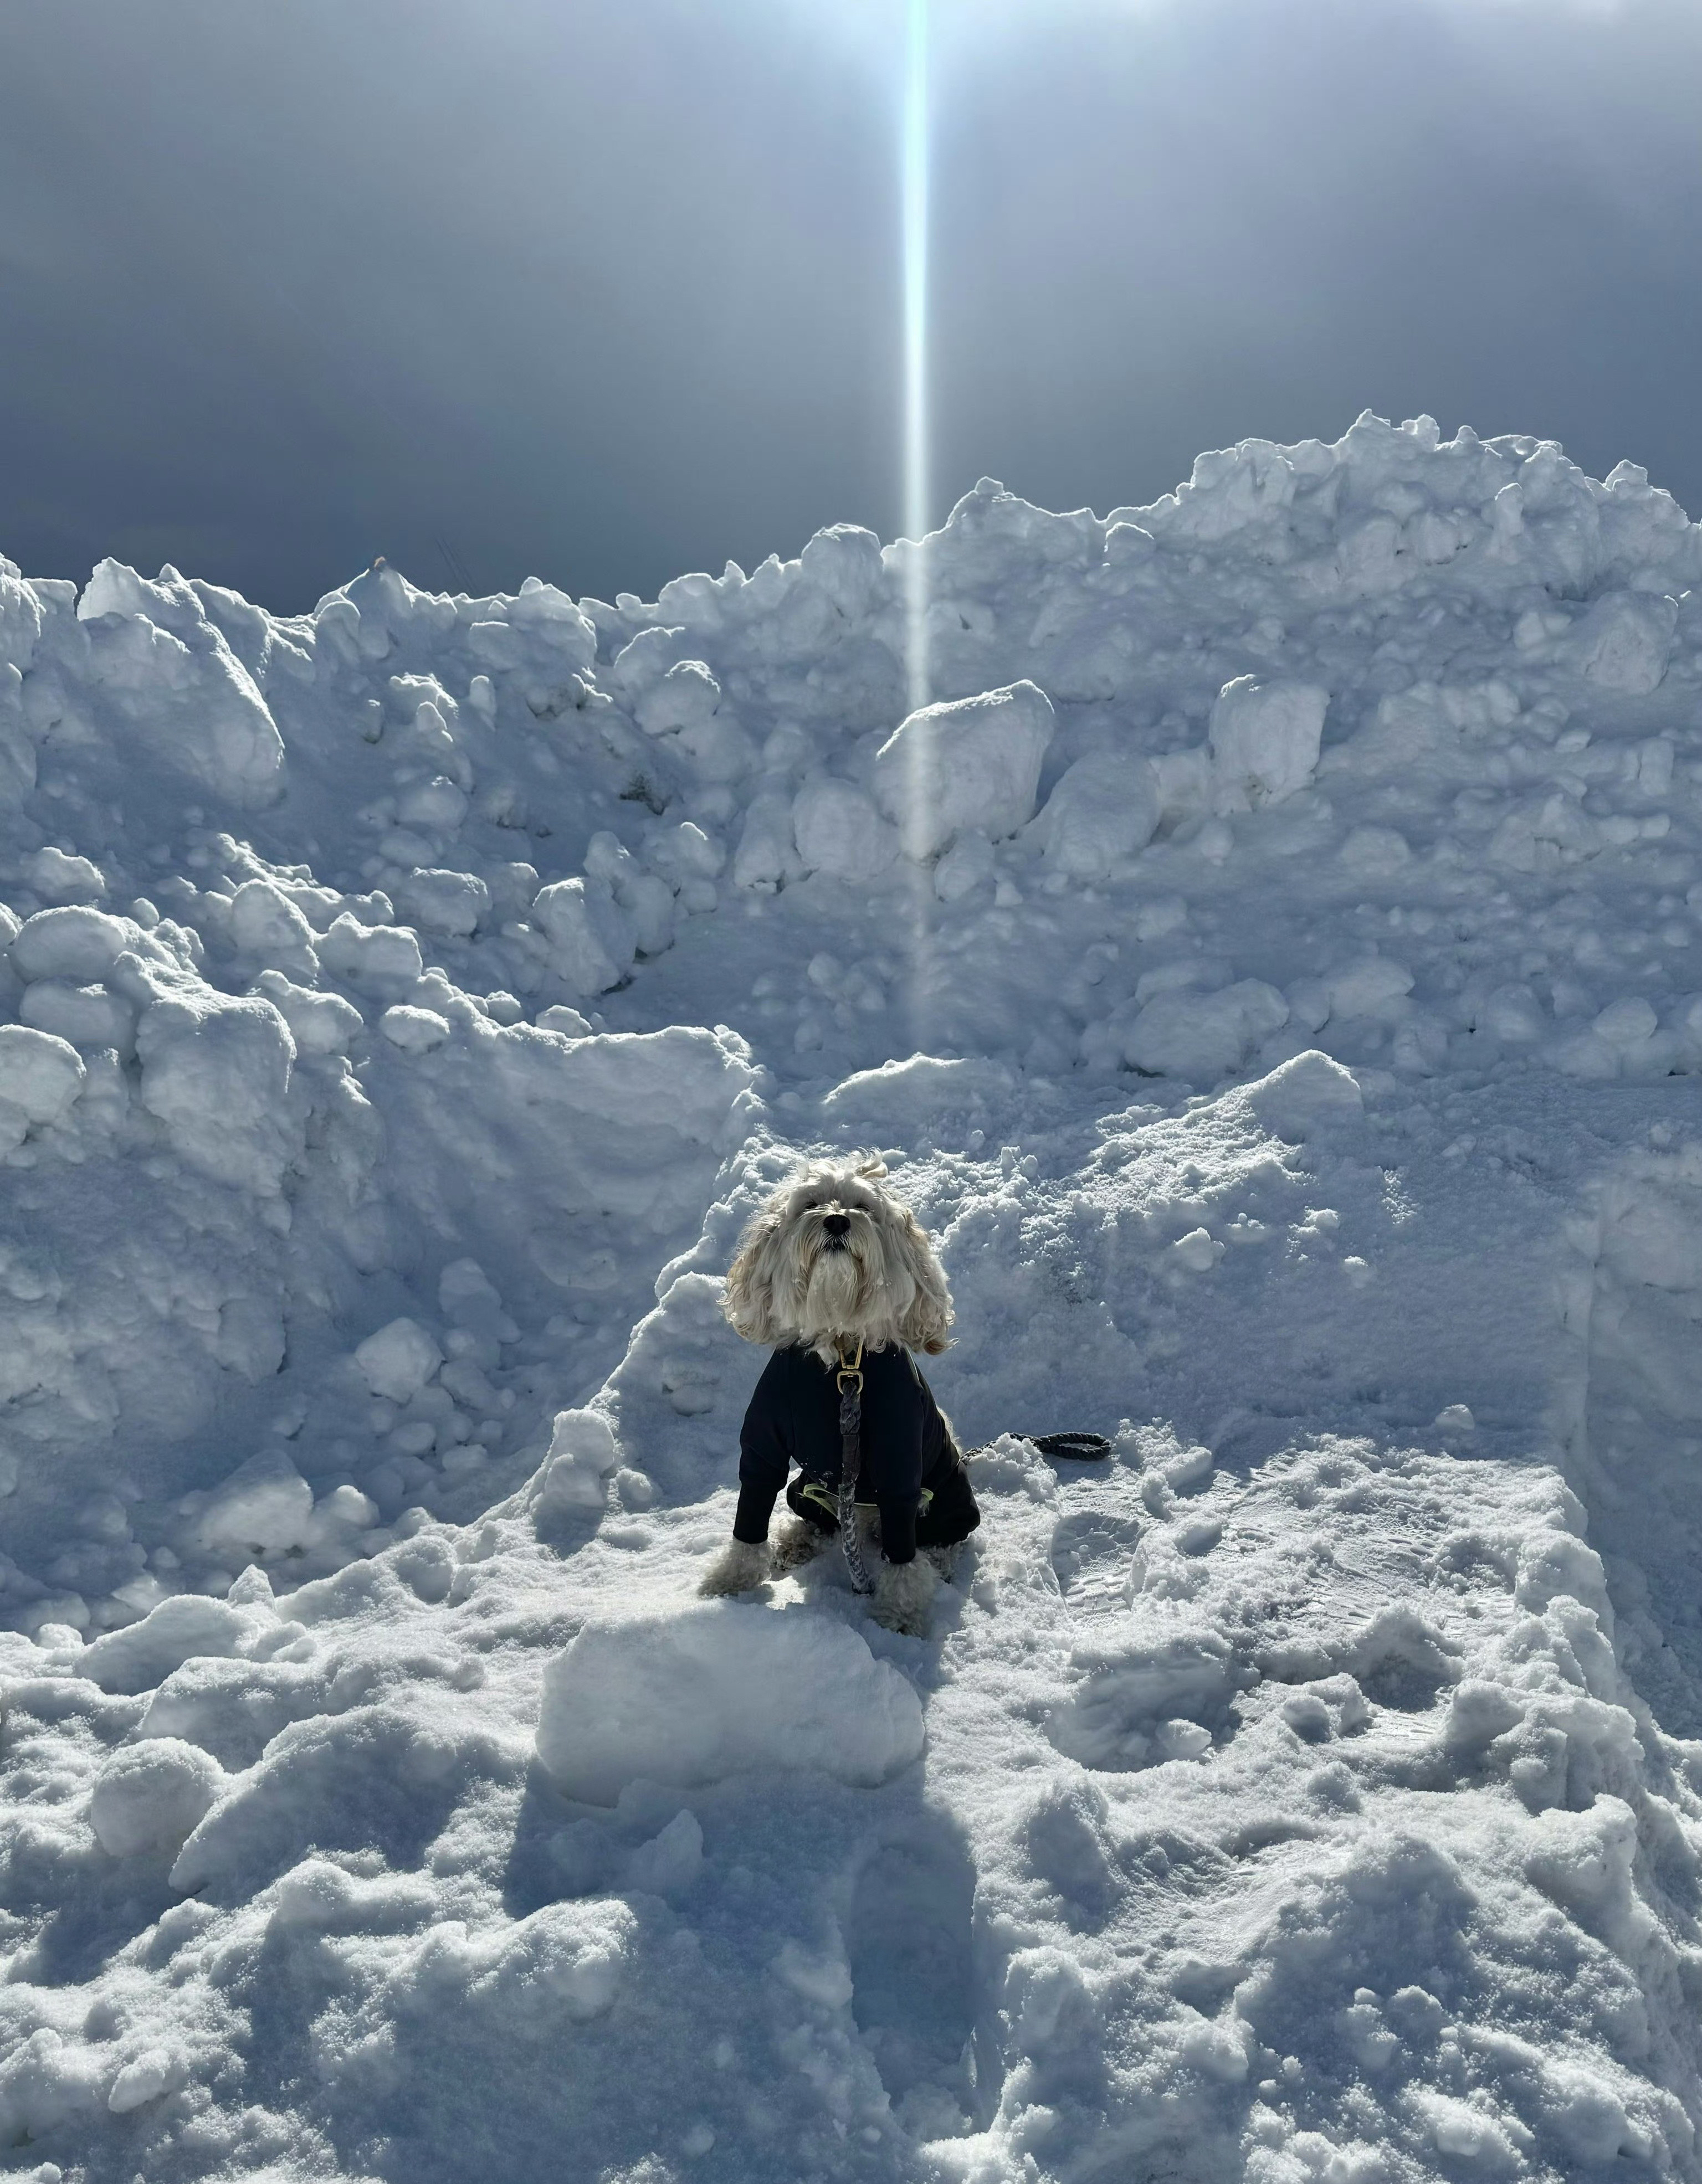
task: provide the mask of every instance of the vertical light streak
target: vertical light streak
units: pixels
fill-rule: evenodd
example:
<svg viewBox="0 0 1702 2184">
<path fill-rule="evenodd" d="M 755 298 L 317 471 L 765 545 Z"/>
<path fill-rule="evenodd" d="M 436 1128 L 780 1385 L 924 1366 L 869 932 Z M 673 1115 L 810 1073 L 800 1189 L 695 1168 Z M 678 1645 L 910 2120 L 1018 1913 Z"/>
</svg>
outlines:
<svg viewBox="0 0 1702 2184">
<path fill-rule="evenodd" d="M 906 604 L 908 699 L 911 710 L 928 703 L 931 694 L 928 645 L 928 580 L 924 540 L 929 526 L 929 432 L 928 351 L 929 114 L 928 0 L 907 0 L 901 159 L 903 297 L 903 521 L 912 548 L 907 564 Z"/>
</svg>

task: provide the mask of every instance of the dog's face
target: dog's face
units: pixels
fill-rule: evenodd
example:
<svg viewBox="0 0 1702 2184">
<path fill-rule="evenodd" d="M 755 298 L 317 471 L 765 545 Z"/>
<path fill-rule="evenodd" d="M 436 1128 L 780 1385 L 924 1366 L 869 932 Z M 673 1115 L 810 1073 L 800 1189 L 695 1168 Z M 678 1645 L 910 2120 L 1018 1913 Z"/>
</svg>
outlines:
<svg viewBox="0 0 1702 2184">
<path fill-rule="evenodd" d="M 925 1234 L 908 1207 L 883 1187 L 884 1162 L 865 1156 L 843 1165 L 813 1162 L 775 1193 L 744 1234 L 728 1274 L 723 1309 L 731 1324 L 746 1339 L 766 1346 L 799 1341 L 829 1351 L 838 1343 L 896 1343 L 934 1354 L 946 1348 L 952 1310 L 946 1278 Z"/>
</svg>

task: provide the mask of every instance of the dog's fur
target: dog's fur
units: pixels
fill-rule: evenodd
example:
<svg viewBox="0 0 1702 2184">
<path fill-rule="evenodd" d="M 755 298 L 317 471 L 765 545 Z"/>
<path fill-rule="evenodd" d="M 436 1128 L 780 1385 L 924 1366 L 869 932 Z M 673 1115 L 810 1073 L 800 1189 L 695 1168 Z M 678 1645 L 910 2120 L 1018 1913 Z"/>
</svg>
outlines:
<svg viewBox="0 0 1702 2184">
<path fill-rule="evenodd" d="M 775 1192 L 743 1234 L 728 1273 L 723 1309 L 730 1324 L 747 1340 L 766 1346 L 805 1344 L 829 1364 L 857 1349 L 896 1346 L 936 1355 L 947 1346 L 952 1306 L 946 1276 L 929 1239 L 909 1207 L 884 1186 L 884 1162 L 867 1154 L 844 1162 L 814 1161 Z M 751 1591 L 773 1575 L 800 1566 L 821 1550 L 826 1535 L 798 1518 L 784 1524 L 774 1546 L 731 1540 L 713 1561 L 698 1588 L 707 1597 Z M 924 1633 L 939 1571 L 927 1555 L 906 1564 L 880 1563 L 872 1613 L 884 1625 L 913 1635 Z M 825 1226 L 830 1215 L 845 1216 L 847 1228 L 837 1235 Z"/>
<path fill-rule="evenodd" d="M 773 1195 L 743 1234 L 728 1277 L 723 1310 L 732 1326 L 749 1341 L 767 1346 L 798 1342 L 813 1347 L 826 1363 L 861 1340 L 870 1349 L 894 1344 L 935 1355 L 947 1346 L 952 1310 L 946 1277 L 929 1239 L 908 1206 L 881 1185 L 886 1169 L 877 1156 L 862 1156 L 842 1164 L 813 1162 Z M 847 1216 L 850 1228 L 842 1237 L 831 1236 L 823 1224 L 831 1213 Z"/>
</svg>

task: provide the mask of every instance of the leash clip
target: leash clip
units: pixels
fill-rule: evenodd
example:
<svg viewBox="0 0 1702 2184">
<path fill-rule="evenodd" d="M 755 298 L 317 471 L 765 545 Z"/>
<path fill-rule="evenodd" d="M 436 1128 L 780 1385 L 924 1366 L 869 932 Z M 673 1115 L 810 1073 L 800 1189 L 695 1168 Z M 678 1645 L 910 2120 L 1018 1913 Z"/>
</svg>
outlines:
<svg viewBox="0 0 1702 2184">
<path fill-rule="evenodd" d="M 854 1357 L 847 1362 L 840 1357 L 836 1375 L 838 1388 L 842 1396 L 847 1393 L 860 1395 L 862 1388 L 862 1374 L 861 1370 L 863 1351 L 863 1340 L 859 1337 Z"/>
</svg>

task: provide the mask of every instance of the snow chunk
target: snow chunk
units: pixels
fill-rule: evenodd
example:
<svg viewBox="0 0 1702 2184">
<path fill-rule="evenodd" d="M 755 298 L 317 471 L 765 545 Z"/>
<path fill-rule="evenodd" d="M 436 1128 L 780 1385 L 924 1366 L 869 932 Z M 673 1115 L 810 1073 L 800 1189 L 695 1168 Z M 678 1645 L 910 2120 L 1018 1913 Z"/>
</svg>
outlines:
<svg viewBox="0 0 1702 2184">
<path fill-rule="evenodd" d="M 555 1415 L 539 1501 L 540 1514 L 554 1507 L 601 1508 L 607 1500 L 604 1478 L 621 1462 L 620 1451 L 609 1420 L 601 1411 L 583 1408 L 564 1410 Z"/>
<path fill-rule="evenodd" d="M 1381 825 L 1364 824 L 1352 828 L 1343 840 L 1337 854 L 1341 861 L 1351 872 L 1370 874 L 1385 874 L 1409 861 L 1413 854 L 1407 839 L 1398 829 Z"/>
<path fill-rule="evenodd" d="M 1594 1035 L 1611 1047 L 1624 1050 L 1633 1050 L 1652 1038 L 1658 1027 L 1658 1018 L 1649 1003 L 1639 995 L 1620 999 L 1600 1011 L 1592 1026 Z"/>
<path fill-rule="evenodd" d="M 267 999 L 282 1017 L 300 1053 L 322 1055 L 346 1052 L 351 1039 L 365 1027 L 360 1011 L 342 996 L 333 993 L 321 993 L 293 983 L 280 971 L 268 968 L 255 982 L 254 991 Z"/>
<path fill-rule="evenodd" d="M 243 1559 L 306 1545 L 312 1537 L 313 1492 L 291 1462 L 279 1451 L 259 1454 L 240 1467 L 216 1489 L 199 1518 L 196 1530 L 201 1544 L 213 1552 L 234 1552 Z"/>
<path fill-rule="evenodd" d="M 434 1011 L 399 1004 L 387 1010 L 381 1017 L 379 1028 L 387 1039 L 406 1053 L 422 1053 L 440 1045 L 450 1036 L 451 1027 L 448 1020 Z"/>
<path fill-rule="evenodd" d="M 501 1342 L 518 1340 L 519 1330 L 503 1307 L 500 1294 L 476 1260 L 466 1257 L 447 1263 L 440 1274 L 438 1287 L 438 1303 L 446 1318 L 455 1325 Z"/>
<path fill-rule="evenodd" d="M 868 794 L 849 782 L 824 777 L 805 783 L 793 805 L 793 827 L 798 853 L 805 867 L 854 882 L 875 879 L 894 862 L 898 850 L 898 834 L 882 817 Z"/>
<path fill-rule="evenodd" d="M 0 1100 L 28 1124 L 53 1124 L 62 1120 L 81 1093 L 86 1078 L 85 1067 L 75 1049 L 64 1039 L 46 1031 L 15 1025 L 0 1027 Z M 21 1128 L 13 1141 L 21 1139 Z"/>
<path fill-rule="evenodd" d="M 1288 1020 L 1286 1000 L 1274 988 L 1258 980 L 1243 980 L 1212 994 L 1160 994 L 1141 1010 L 1124 1038 L 1124 1057 L 1136 1067 L 1156 1074 L 1177 1076 L 1197 1081 L 1216 1078 L 1240 1068 L 1253 1049 Z"/>
<path fill-rule="evenodd" d="M 385 925 L 367 927 L 347 911 L 338 915 L 316 944 L 321 962 L 330 974 L 361 985 L 399 984 L 410 988 L 421 976 L 423 963 L 416 935 L 410 928 Z"/>
<path fill-rule="evenodd" d="M 584 2023 L 605 2013 L 613 2003 L 637 1938 L 637 1923 L 629 1908 L 618 1903 L 549 1904 L 516 1925 L 496 1964 L 477 1981 L 481 2003 L 505 2004 L 517 2031 L 536 2026 L 539 1996 L 557 1998 L 570 2019 Z"/>
<path fill-rule="evenodd" d="M 1178 1239 L 1170 1247 L 1170 1256 L 1173 1262 L 1189 1273 L 1199 1273 L 1210 1271 L 1224 1254 L 1225 1246 L 1213 1238 L 1208 1229 L 1201 1226 Z"/>
<path fill-rule="evenodd" d="M 137 1011 L 130 1001 L 102 985 L 75 986 L 56 980 L 42 980 L 26 987 L 20 1004 L 20 1014 L 24 1022 L 78 1047 L 113 1049 L 126 1058 L 132 1051 Z"/>
<path fill-rule="evenodd" d="M 431 1334 L 415 1320 L 403 1315 L 366 1338 L 354 1349 L 354 1359 L 373 1396 L 404 1404 L 427 1384 L 443 1362 L 443 1352 Z"/>
<path fill-rule="evenodd" d="M 226 1779 L 217 1762 L 206 1752 L 179 1739 L 169 1737 L 146 1740 L 119 1749 L 97 1778 L 90 1808 L 90 1822 L 103 1849 L 120 1858 L 145 1852 L 176 1852 L 215 1802 Z"/>
<path fill-rule="evenodd" d="M 821 1112 L 836 1126 L 908 1137 L 950 1117 L 968 1118 L 994 1111 L 1010 1096 L 1015 1080 L 1009 1068 L 996 1060 L 976 1056 L 950 1059 L 920 1054 L 852 1074 L 823 1098 Z"/>
<path fill-rule="evenodd" d="M 579 1011 L 564 1004 L 555 1004 L 539 1011 L 536 1021 L 538 1028 L 570 1039 L 578 1039 L 592 1035 L 592 1027 L 588 1018 Z"/>
<path fill-rule="evenodd" d="M 723 1028 L 713 1032 L 695 1026 L 672 1025 L 656 1034 L 610 1034 L 579 1040 L 561 1056 L 553 1072 L 566 1103 L 579 1112 L 629 1127 L 661 1127 L 699 1143 L 718 1145 L 725 1136 L 739 1095 L 755 1084 L 757 1073 L 742 1039 Z"/>
<path fill-rule="evenodd" d="M 151 2047 L 120 2069 L 114 2081 L 107 2102 L 109 2113 L 126 2114 L 167 2092 L 180 2087 L 187 2074 L 187 2061 L 182 2052 L 174 2047 Z"/>
<path fill-rule="evenodd" d="M 684 1808 L 654 1837 L 634 1850 L 628 1862 L 627 1877 L 628 1886 L 667 1897 L 682 1893 L 697 1880 L 704 1863 L 702 1827 L 693 1813 Z"/>
<path fill-rule="evenodd" d="M 674 663 L 640 699 L 635 710 L 639 727 L 654 738 L 703 727 L 715 716 L 721 704 L 722 688 L 706 663 L 692 658 Z"/>
<path fill-rule="evenodd" d="M 1158 778 L 1149 759 L 1135 751 L 1113 749 L 1091 753 L 1075 761 L 1061 777 L 1030 830 L 1051 865 L 1085 881 L 1101 878 L 1118 862 L 1145 848 L 1158 827 L 1162 810 Z"/>
<path fill-rule="evenodd" d="M 676 662 L 639 702 L 635 713 L 639 727 L 650 737 L 670 737 L 695 760 L 700 774 L 711 780 L 728 781 L 744 772 L 755 755 L 752 744 L 730 710 L 723 707 L 720 684 L 702 660 L 688 660 Z"/>
<path fill-rule="evenodd" d="M 437 868 L 416 868 L 393 889 L 398 907 L 419 928 L 460 939 L 471 937 L 491 911 L 491 895 L 486 882 L 473 873 Z"/>
<path fill-rule="evenodd" d="M 154 1689 L 186 1661 L 198 1658 L 233 1658 L 250 1629 L 248 1618 L 227 1602 L 188 1593 L 165 1598 L 139 1621 L 94 1640 L 79 1657 L 78 1671 L 109 1692 L 133 1694 Z"/>
<path fill-rule="evenodd" d="M 977 827 L 994 838 L 1013 833 L 1032 816 L 1042 760 L 1056 730 L 1052 705 L 1035 683 L 1024 680 L 972 698 L 935 704 L 909 715 L 876 753 L 874 777 L 875 798 L 886 816 L 898 825 L 905 853 L 920 861 L 946 848 L 960 830 Z"/>
<path fill-rule="evenodd" d="M 271 881 L 254 878 L 238 888 L 231 902 L 231 934 L 237 949 L 276 967 L 310 972 L 316 967 L 313 929 L 300 908 Z"/>
<path fill-rule="evenodd" d="M 26 920 L 11 943 L 9 953 L 13 967 L 25 982 L 51 978 L 79 985 L 102 980 L 115 959 L 139 937 L 137 929 L 126 921 L 86 906 L 64 906 L 42 911 Z"/>
<path fill-rule="evenodd" d="M 1597 599 L 1559 648 L 1561 658 L 1589 681 L 1608 689 L 1643 695 L 1657 688 L 1666 675 L 1677 620 L 1677 604 L 1670 598 L 1614 590 Z"/>
<path fill-rule="evenodd" d="M 1264 804 L 1280 803 L 1310 784 L 1318 760 L 1329 693 L 1319 686 L 1303 682 L 1261 682 L 1248 675 L 1225 685 L 1213 709 L 1208 738 L 1214 765 L 1215 800 L 1219 811 L 1238 811 Z"/>
<path fill-rule="evenodd" d="M 23 874 L 28 884 L 51 902 L 64 904 L 92 903 L 104 897 L 109 890 L 103 874 L 90 859 L 49 845 L 34 852 L 23 861 Z"/>
<path fill-rule="evenodd" d="M 589 996 L 618 985 L 632 967 L 637 942 L 632 920 L 618 907 L 607 884 L 577 876 L 540 889 L 532 905 L 533 915 L 550 944 L 552 964 L 565 983 L 581 996 Z"/>
<path fill-rule="evenodd" d="M 961 834 L 950 850 L 942 855 L 934 871 L 934 892 L 940 900 L 949 902 L 961 900 L 995 874 L 996 857 L 992 844 L 983 832 L 975 829 Z"/>
<path fill-rule="evenodd" d="M 1364 1115 L 1364 1097 L 1358 1082 L 1346 1067 L 1314 1049 L 1289 1059 L 1265 1077 L 1240 1091 L 1261 1123 L 1280 1137 L 1292 1142 L 1303 1142 L 1320 1128 L 1358 1120 Z"/>
<path fill-rule="evenodd" d="M 819 1770 L 844 1783 L 872 1787 L 890 1780 L 919 1757 L 924 1743 L 924 1715 L 914 1690 L 896 1669 L 875 1660 L 863 1638 L 845 1624 L 808 1613 L 781 1613 L 738 1602 L 717 1602 L 671 1614 L 588 1624 L 546 1671 L 537 1747 L 543 1763 L 565 1793 L 589 1802 L 611 1806 L 627 1784 L 642 1779 L 690 1787 L 755 1769 Z"/>
<path fill-rule="evenodd" d="M 1403 1000 L 1415 983 L 1413 973 L 1399 964 L 1384 957 L 1371 956 L 1331 973 L 1325 980 L 1332 1017 L 1345 1020 L 1370 1017 L 1386 1017 L 1392 1005 Z"/>
<path fill-rule="evenodd" d="M 747 811 L 731 875 L 735 887 L 773 889 L 799 875 L 801 869 L 795 847 L 794 800 L 780 790 L 765 790 L 754 798 Z"/>
<path fill-rule="evenodd" d="M 287 1099 L 296 1050 L 287 1024 L 276 1009 L 259 998 L 232 999 L 203 988 L 193 994 L 159 1000 L 143 1011 L 136 1036 L 142 1066 L 142 1104 L 164 1123 L 173 1149 L 185 1163 L 213 1180 L 267 1196 L 280 1192 L 284 1172 L 301 1146 L 304 1126 L 289 1112 Z"/>
<path fill-rule="evenodd" d="M 251 809 L 274 798 L 285 758 L 282 740 L 254 681 L 220 631 L 208 621 L 194 591 L 170 571 L 156 583 L 146 582 L 122 564 L 107 560 L 95 569 L 76 610 L 85 627 L 91 668 L 126 741 L 138 745 L 161 766 L 187 773 L 216 795 Z"/>
</svg>

